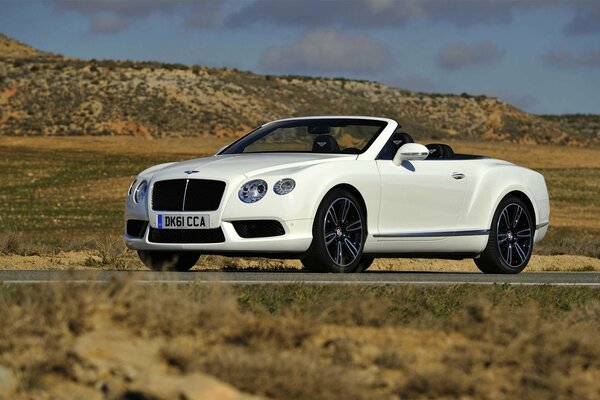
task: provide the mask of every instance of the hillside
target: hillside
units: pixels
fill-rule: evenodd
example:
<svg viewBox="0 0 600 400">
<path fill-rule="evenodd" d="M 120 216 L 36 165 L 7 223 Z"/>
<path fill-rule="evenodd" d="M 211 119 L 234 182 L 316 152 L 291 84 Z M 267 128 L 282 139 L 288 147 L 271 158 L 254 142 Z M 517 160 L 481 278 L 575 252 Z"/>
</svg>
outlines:
<svg viewBox="0 0 600 400">
<path fill-rule="evenodd" d="M 559 124 L 563 129 L 580 134 L 592 140 L 600 141 L 600 115 L 588 114 L 568 114 L 564 115 L 540 115 L 541 118 Z"/>
<path fill-rule="evenodd" d="M 525 143 L 555 143 L 577 145 L 600 142 L 598 134 L 582 133 L 577 124 L 568 124 L 526 113 L 496 98 L 417 93 L 390 87 L 374 82 L 288 76 L 280 77 L 230 69 L 149 62 L 79 60 L 65 58 L 41 52 L 1 35 L 0 45 L 0 135 L 136 135 L 160 137 L 165 136 L 197 136 L 201 135 L 236 136 L 266 121 L 284 117 L 324 114 L 380 115 L 397 118 L 406 130 L 418 136 L 442 139 L 448 136 L 489 139 Z"/>
<path fill-rule="evenodd" d="M 4 58 L 9 57 L 15 58 L 16 57 L 32 57 L 51 56 L 51 53 L 43 52 L 5 35 L 0 32 L 0 57 Z"/>
</svg>

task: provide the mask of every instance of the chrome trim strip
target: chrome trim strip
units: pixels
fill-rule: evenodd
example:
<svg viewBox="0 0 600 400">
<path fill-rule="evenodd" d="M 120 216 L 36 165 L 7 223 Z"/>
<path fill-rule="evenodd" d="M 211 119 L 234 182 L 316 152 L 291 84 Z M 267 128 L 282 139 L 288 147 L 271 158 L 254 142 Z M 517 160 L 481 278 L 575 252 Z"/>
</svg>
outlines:
<svg viewBox="0 0 600 400">
<path fill-rule="evenodd" d="M 414 237 L 447 237 L 464 236 L 487 235 L 490 233 L 490 229 L 485 229 L 481 230 L 454 231 L 438 232 L 430 232 L 408 233 L 381 234 L 372 235 L 375 238 L 391 238 Z"/>
<path fill-rule="evenodd" d="M 190 179 L 187 179 L 184 191 L 183 201 L 182 206 L 182 211 L 185 211 L 185 204 L 186 202 L 187 192 L 189 184 Z"/>
<path fill-rule="evenodd" d="M 545 226 L 549 225 L 549 222 L 545 222 L 545 223 L 538 224 L 535 229 L 538 230 L 541 228 L 545 227 Z"/>
</svg>

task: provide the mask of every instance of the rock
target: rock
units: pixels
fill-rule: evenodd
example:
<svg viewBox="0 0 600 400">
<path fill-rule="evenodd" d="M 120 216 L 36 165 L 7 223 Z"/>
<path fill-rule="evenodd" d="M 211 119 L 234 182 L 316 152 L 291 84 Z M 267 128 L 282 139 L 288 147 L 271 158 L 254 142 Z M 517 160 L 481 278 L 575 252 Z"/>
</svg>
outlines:
<svg viewBox="0 0 600 400">
<path fill-rule="evenodd" d="M 199 373 L 193 373 L 182 376 L 171 375 L 157 370 L 153 370 L 142 376 L 136 381 L 129 385 L 123 397 L 126 398 L 175 399 L 198 400 L 211 400 L 215 399 L 224 400 L 250 400 L 259 398 L 250 395 L 244 394 L 227 384 L 209 376 Z M 138 397 L 130 395 L 137 395 Z"/>
<path fill-rule="evenodd" d="M 257 399 L 259 398 L 242 393 L 233 387 L 212 377 L 196 372 L 183 375 L 176 374 L 165 362 L 164 358 L 160 356 L 161 342 L 134 337 L 127 332 L 117 329 L 92 331 L 78 338 L 70 351 L 71 363 L 70 375 L 75 379 L 76 383 L 95 388 L 97 395 L 102 393 L 105 397 L 114 398 L 173 399 L 195 400 L 200 399 L 244 400 Z"/>
<path fill-rule="evenodd" d="M 17 385 L 16 379 L 14 375 L 11 370 L 5 367 L 0 365 L 0 398 L 7 398 L 16 388 L 16 383 Z"/>
</svg>

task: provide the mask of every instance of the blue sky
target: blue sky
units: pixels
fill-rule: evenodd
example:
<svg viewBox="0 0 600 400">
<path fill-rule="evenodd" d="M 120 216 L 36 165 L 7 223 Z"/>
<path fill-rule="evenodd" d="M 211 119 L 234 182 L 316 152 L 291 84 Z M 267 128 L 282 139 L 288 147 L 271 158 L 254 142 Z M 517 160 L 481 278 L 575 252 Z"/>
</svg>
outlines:
<svg viewBox="0 0 600 400">
<path fill-rule="evenodd" d="M 224 0 L 189 1 L 161 0 L 1 0 L 0 31 L 37 48 L 79 58 L 150 60 L 229 67 L 274 74 L 295 74 L 375 80 L 393 86 L 428 92 L 484 94 L 499 97 L 525 110 L 536 113 L 600 113 L 600 1 L 512 0 Z"/>
</svg>

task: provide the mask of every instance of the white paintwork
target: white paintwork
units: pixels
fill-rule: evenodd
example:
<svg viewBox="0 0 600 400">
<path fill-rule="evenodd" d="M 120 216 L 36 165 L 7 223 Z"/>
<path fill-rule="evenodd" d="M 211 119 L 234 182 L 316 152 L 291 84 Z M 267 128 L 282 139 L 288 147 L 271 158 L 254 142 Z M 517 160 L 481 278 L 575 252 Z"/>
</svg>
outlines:
<svg viewBox="0 0 600 400">
<path fill-rule="evenodd" d="M 193 250 L 211 252 L 302 253 L 309 248 L 312 238 L 312 225 L 319 204 L 328 191 L 339 185 L 351 186 L 359 192 L 366 205 L 368 235 L 365 244 L 365 253 L 448 253 L 452 252 L 478 254 L 483 250 L 487 242 L 487 235 L 453 236 L 447 232 L 482 231 L 489 230 L 494 212 L 502 198 L 511 192 L 517 191 L 526 195 L 534 208 L 536 225 L 543 225 L 535 232 L 534 241 L 538 242 L 545 236 L 549 219 L 549 200 L 544 178 L 539 173 L 504 161 L 492 159 L 442 160 L 424 160 L 414 155 L 412 160 L 377 160 L 377 155 L 399 125 L 396 121 L 384 118 L 363 117 L 326 116 L 293 119 L 338 118 L 361 118 L 386 122 L 387 126 L 363 154 L 259 153 L 220 155 L 177 163 L 162 164 L 143 171 L 137 176 L 138 182 L 146 179 L 149 183 L 149 192 L 144 202 L 137 205 L 129 195 L 126 200 L 125 219 L 149 220 L 151 226 L 156 227 L 156 214 L 149 206 L 154 183 L 161 180 L 178 179 L 214 179 L 226 182 L 225 192 L 218 210 L 209 213 L 201 212 L 196 214 L 209 214 L 211 227 L 222 227 L 225 238 L 225 243 L 209 244 L 160 244 L 148 242 L 147 233 L 144 238 L 124 237 L 127 246 L 132 249 L 177 250 Z M 286 232 L 284 236 L 250 239 L 243 239 L 238 236 L 231 222 L 245 219 L 275 219 L 281 222 Z M 238 189 L 250 179 L 264 179 L 269 187 L 266 196 L 256 203 L 246 204 L 238 199 Z M 273 184 L 283 178 L 293 178 L 297 185 L 291 193 L 281 196 L 272 192 Z M 406 144 L 398 152 L 418 153 L 423 151 L 424 146 Z M 421 233 L 441 233 L 425 237 L 409 237 Z M 186 175 L 187 169 L 200 171 L 192 175 Z M 455 179 L 454 174 L 463 174 L 463 179 Z"/>
</svg>

